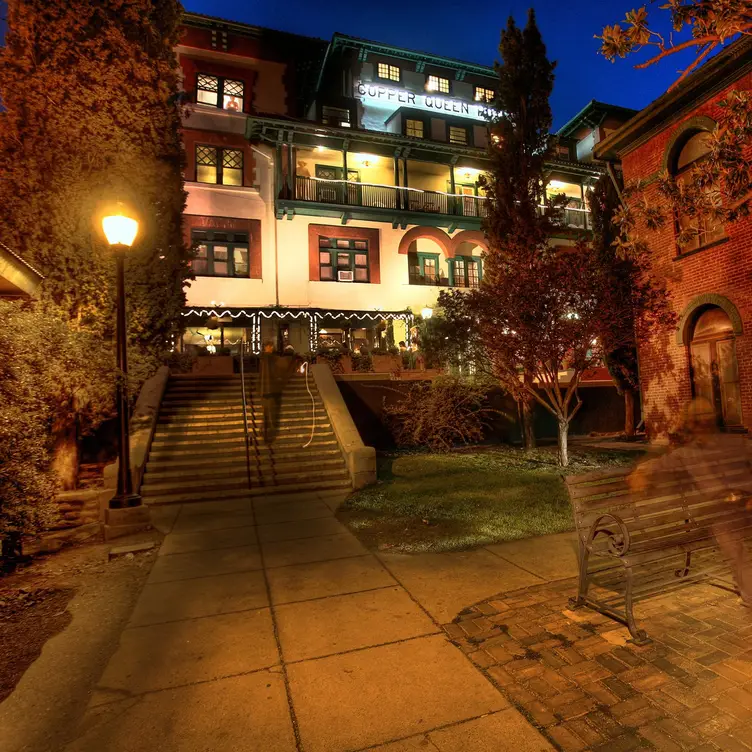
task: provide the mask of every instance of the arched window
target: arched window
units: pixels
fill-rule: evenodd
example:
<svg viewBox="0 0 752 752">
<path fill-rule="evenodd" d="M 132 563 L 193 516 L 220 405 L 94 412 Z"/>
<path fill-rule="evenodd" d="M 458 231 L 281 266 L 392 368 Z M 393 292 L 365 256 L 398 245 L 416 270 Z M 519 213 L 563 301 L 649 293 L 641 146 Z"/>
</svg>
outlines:
<svg viewBox="0 0 752 752">
<path fill-rule="evenodd" d="M 735 349 L 735 337 L 731 320 L 724 310 L 714 305 L 700 309 L 691 331 L 690 353 L 691 357 L 692 384 L 694 396 L 707 399 L 715 408 L 719 424 L 730 427 L 742 425 L 740 382 Z"/>
<path fill-rule="evenodd" d="M 694 132 L 683 144 L 673 162 L 673 173 L 678 184 L 691 184 L 693 168 L 706 157 L 710 150 L 708 143 L 709 132 L 703 130 Z M 723 224 L 713 225 L 707 219 L 684 216 L 680 214 L 677 218 L 678 229 L 682 230 L 689 226 L 697 229 L 697 233 L 688 244 L 682 246 L 681 252 L 687 252 L 698 249 L 721 239 L 725 236 Z"/>
</svg>

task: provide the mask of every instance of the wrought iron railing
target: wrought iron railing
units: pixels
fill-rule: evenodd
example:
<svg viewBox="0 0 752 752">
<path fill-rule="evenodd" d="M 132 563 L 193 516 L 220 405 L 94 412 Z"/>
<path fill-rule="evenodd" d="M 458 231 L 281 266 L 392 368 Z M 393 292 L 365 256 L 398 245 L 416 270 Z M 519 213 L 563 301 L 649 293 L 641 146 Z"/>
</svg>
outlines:
<svg viewBox="0 0 752 752">
<path fill-rule="evenodd" d="M 471 217 L 483 217 L 487 214 L 485 197 L 456 195 L 441 192 L 394 186 L 388 186 L 340 180 L 330 180 L 300 176 L 296 176 L 294 200 L 345 205 L 369 208 L 399 210 L 403 211 Z"/>
</svg>

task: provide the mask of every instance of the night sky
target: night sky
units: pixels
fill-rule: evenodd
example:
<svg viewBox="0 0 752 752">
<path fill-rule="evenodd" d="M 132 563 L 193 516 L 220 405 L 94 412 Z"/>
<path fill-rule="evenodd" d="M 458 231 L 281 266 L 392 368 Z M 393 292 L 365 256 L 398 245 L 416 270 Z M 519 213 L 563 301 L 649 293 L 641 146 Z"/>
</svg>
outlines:
<svg viewBox="0 0 752 752">
<path fill-rule="evenodd" d="M 522 26 L 532 0 L 504 0 L 473 3 L 461 0 L 383 0 L 379 2 L 354 0 L 184 0 L 187 10 L 301 34 L 329 39 L 335 31 L 364 38 L 488 65 L 497 58 L 499 33 L 511 13 Z M 593 38 L 605 25 L 621 21 L 626 11 L 641 4 L 639 0 L 537 0 L 533 3 L 550 58 L 558 61 L 552 104 L 555 129 L 563 124 L 592 99 L 639 109 L 658 97 L 677 76 L 676 72 L 687 61 L 670 59 L 646 70 L 634 70 L 631 58 L 610 63 L 597 53 L 599 42 Z M 666 14 L 655 3 L 650 10 L 657 19 Z"/>
</svg>

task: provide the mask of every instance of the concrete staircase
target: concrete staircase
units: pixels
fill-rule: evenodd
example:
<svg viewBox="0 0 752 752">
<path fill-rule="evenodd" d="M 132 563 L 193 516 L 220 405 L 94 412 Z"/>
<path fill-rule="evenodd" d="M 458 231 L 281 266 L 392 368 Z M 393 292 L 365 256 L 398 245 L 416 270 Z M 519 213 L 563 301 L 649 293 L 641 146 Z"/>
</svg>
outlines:
<svg viewBox="0 0 752 752">
<path fill-rule="evenodd" d="M 240 376 L 174 376 L 170 378 L 162 403 L 141 489 L 144 501 L 150 505 L 204 501 L 223 501 L 262 496 L 288 500 L 314 492 L 320 497 L 344 498 L 351 489 L 351 481 L 344 460 L 313 379 L 309 376 L 309 386 L 315 402 L 316 425 L 311 445 L 304 447 L 311 437 L 312 402 L 303 376 L 295 375 L 287 385 L 282 396 L 278 433 L 272 446 L 263 441 L 263 408 L 257 388 L 257 375 L 246 375 L 249 429 L 251 436 L 251 489 L 248 484 Z"/>
</svg>

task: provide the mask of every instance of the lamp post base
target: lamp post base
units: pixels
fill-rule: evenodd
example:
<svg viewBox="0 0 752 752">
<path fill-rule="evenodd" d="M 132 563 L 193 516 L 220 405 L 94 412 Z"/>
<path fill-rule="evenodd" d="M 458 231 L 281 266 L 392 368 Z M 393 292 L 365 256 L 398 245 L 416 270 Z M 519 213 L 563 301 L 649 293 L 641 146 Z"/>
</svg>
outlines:
<svg viewBox="0 0 752 752">
<path fill-rule="evenodd" d="M 135 493 L 125 493 L 121 494 L 117 494 L 111 498 L 108 504 L 109 509 L 122 509 L 142 506 L 142 500 L 140 495 Z"/>
<path fill-rule="evenodd" d="M 105 510 L 105 522 L 103 528 L 105 540 L 109 540 L 152 528 L 151 516 L 148 506 L 141 504 L 136 506 L 117 508 L 109 508 Z"/>
</svg>

